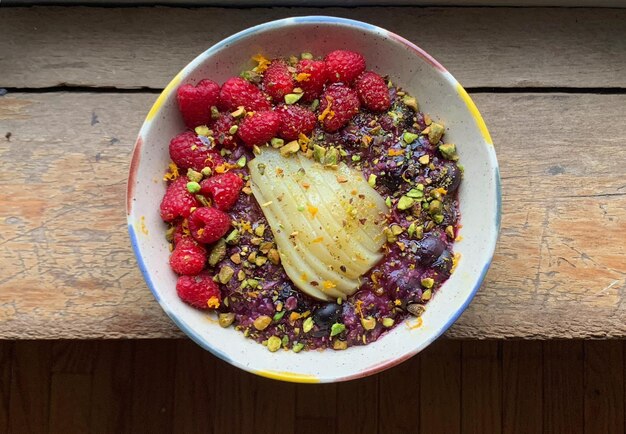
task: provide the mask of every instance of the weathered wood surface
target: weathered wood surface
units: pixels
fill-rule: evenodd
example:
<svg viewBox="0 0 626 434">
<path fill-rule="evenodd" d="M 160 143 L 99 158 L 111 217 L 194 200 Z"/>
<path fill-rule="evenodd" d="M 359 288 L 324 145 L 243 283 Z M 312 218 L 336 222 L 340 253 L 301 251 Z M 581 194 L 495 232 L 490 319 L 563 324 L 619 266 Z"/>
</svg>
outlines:
<svg viewBox="0 0 626 434">
<path fill-rule="evenodd" d="M 336 15 L 371 22 L 401 35 L 421 46 L 446 66 L 467 87 L 626 87 L 626 9 L 474 8 L 357 8 L 255 8 L 238 9 L 122 8 L 39 8 L 3 8 L 0 14 L 0 87 L 34 88 L 64 85 L 133 88 L 147 87 L 162 88 L 185 64 L 214 43 L 235 32 L 259 23 L 295 15 Z"/>
<path fill-rule="evenodd" d="M 127 237 L 124 205 L 126 177 L 132 145 L 144 115 L 156 95 L 148 94 L 56 93 L 10 94 L 0 98 L 0 243 L 0 338 L 26 338 L 169 337 L 182 335 L 158 307 L 139 274 Z M 452 338 L 487 338 L 626 337 L 626 244 L 622 235 L 626 232 L 626 126 L 623 113 L 626 95 L 512 94 L 479 94 L 474 96 L 490 127 L 496 145 L 503 178 L 503 228 L 494 261 L 484 285 L 467 311 L 447 333 Z"/>
</svg>

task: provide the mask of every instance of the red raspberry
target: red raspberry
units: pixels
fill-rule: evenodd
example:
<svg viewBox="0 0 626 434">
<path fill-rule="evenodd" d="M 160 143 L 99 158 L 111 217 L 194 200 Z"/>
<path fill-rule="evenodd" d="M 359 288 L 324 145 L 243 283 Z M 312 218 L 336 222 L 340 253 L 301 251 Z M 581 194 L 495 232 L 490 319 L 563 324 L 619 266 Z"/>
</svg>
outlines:
<svg viewBox="0 0 626 434">
<path fill-rule="evenodd" d="M 200 81 L 196 86 L 190 84 L 186 84 L 179 87 L 177 91 L 177 99 L 179 108 L 187 127 L 193 128 L 199 125 L 205 125 L 209 123 L 211 119 L 211 106 L 217 106 L 219 101 L 220 86 L 212 80 L 205 79 Z"/>
<path fill-rule="evenodd" d="M 316 124 L 316 117 L 314 113 L 304 107 L 296 105 L 282 105 L 275 109 L 280 118 L 280 124 L 278 134 L 280 137 L 286 140 L 293 140 L 297 139 L 300 133 L 307 135 L 313 130 Z"/>
<path fill-rule="evenodd" d="M 219 210 L 226 211 L 230 209 L 236 202 L 243 185 L 243 180 L 236 174 L 232 172 L 228 172 L 223 174 L 214 176 L 204 180 L 201 183 L 201 193 L 204 195 L 210 195 L 213 199 L 214 204 Z"/>
<path fill-rule="evenodd" d="M 183 223 L 184 222 L 180 221 L 174 225 L 173 242 L 175 246 L 182 240 L 185 239 L 190 239 L 190 235 L 186 234 L 184 229 L 183 228 Z"/>
<path fill-rule="evenodd" d="M 302 88 L 304 93 L 302 99 L 303 102 L 311 102 L 320 96 L 323 90 L 324 85 L 328 79 L 326 63 L 323 61 L 319 61 L 304 59 L 298 62 L 297 67 L 297 74 L 308 74 L 308 76 L 298 75 L 296 77 L 301 77 L 301 80 L 297 82 L 298 87 Z"/>
<path fill-rule="evenodd" d="M 286 94 L 293 93 L 294 85 L 292 76 L 288 69 L 287 64 L 283 61 L 279 60 L 277 61 L 273 61 L 265 72 L 263 79 L 263 84 L 265 92 L 272 98 L 275 103 L 282 101 Z"/>
<path fill-rule="evenodd" d="M 231 224 L 229 216 L 216 208 L 206 207 L 202 207 L 197 209 L 189 216 L 189 227 L 191 234 L 197 241 L 208 244 L 215 242 L 223 236 L 228 230 Z"/>
<path fill-rule="evenodd" d="M 197 275 L 203 270 L 206 262 L 206 250 L 195 241 L 187 237 L 183 237 L 177 244 L 170 257 L 170 265 L 173 271 L 181 275 Z"/>
<path fill-rule="evenodd" d="M 229 114 L 231 113 L 220 114 L 222 115 L 210 126 L 213 132 L 213 136 L 217 144 L 224 148 L 232 149 L 237 146 L 237 139 L 235 135 L 230 134 L 229 129 L 230 131 L 231 127 L 236 125 L 236 119 Z"/>
<path fill-rule="evenodd" d="M 319 109 L 321 114 L 320 117 L 323 117 L 322 124 L 325 130 L 331 132 L 336 131 L 346 125 L 355 114 L 359 111 L 360 105 L 358 97 L 355 91 L 344 85 L 336 83 L 329 86 L 326 90 L 321 99 Z M 330 104 L 329 110 L 327 113 L 326 109 Z"/>
<path fill-rule="evenodd" d="M 277 113 L 268 110 L 255 112 L 252 116 L 246 118 L 241 122 L 237 133 L 244 143 L 250 147 L 257 145 L 261 145 L 269 141 L 276 136 L 280 123 L 280 118 Z"/>
<path fill-rule="evenodd" d="M 200 171 L 207 166 L 212 168 L 223 163 L 222 157 L 215 151 L 208 148 L 194 132 L 186 131 L 173 138 L 170 143 L 169 148 L 170 156 L 173 162 L 181 169 L 186 169 L 191 168 L 197 171 Z"/>
<path fill-rule="evenodd" d="M 238 77 L 233 77 L 226 81 L 222 86 L 220 93 L 220 108 L 225 111 L 234 111 L 240 106 L 244 106 L 245 110 L 252 111 L 266 110 L 270 109 L 270 104 L 263 93 L 254 85 L 242 78 Z"/>
<path fill-rule="evenodd" d="M 364 57 L 358 53 L 345 50 L 339 50 L 329 53 L 325 58 L 326 66 L 328 70 L 328 78 L 330 82 L 342 82 L 347 84 L 351 84 L 365 69 L 366 65 Z"/>
<path fill-rule="evenodd" d="M 188 192 L 186 185 L 189 182 L 186 176 L 182 176 L 169 185 L 163 198 L 160 207 L 160 214 L 162 219 L 167 222 L 172 221 L 179 217 L 188 217 L 191 212 L 191 208 L 199 206 L 198 202 L 194 196 Z"/>
<path fill-rule="evenodd" d="M 221 300 L 221 296 L 218 284 L 214 282 L 211 276 L 206 273 L 195 276 L 179 276 L 176 286 L 177 293 L 181 300 L 199 309 L 206 310 L 218 307 Z"/>
<path fill-rule="evenodd" d="M 357 92 L 362 103 L 367 109 L 378 112 L 388 110 L 391 105 L 389 90 L 383 78 L 379 75 L 370 71 L 361 75 L 356 81 L 355 86 Z"/>
</svg>

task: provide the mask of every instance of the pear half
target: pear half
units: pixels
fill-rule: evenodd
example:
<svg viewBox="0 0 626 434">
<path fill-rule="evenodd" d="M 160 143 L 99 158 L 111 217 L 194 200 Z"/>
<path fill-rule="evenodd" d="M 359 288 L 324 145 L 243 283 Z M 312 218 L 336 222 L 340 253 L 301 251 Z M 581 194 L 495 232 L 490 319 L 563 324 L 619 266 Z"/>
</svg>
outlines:
<svg viewBox="0 0 626 434">
<path fill-rule="evenodd" d="M 361 172 L 342 163 L 332 170 L 300 154 L 284 157 L 276 149 L 264 148 L 261 154 L 249 162 L 252 192 L 260 205 L 274 235 L 283 266 L 287 274 L 298 289 L 315 298 L 322 300 L 344 299 L 355 292 L 360 285 L 359 278 L 382 258 L 381 248 L 385 240 L 383 233 L 385 217 L 388 210 L 382 197 L 367 183 Z"/>
</svg>

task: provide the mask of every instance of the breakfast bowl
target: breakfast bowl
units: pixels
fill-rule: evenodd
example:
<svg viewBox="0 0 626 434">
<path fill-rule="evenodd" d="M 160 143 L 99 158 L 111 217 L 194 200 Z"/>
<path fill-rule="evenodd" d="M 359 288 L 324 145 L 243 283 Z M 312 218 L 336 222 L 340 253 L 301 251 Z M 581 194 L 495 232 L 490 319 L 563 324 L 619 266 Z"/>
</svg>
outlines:
<svg viewBox="0 0 626 434">
<path fill-rule="evenodd" d="M 481 284 L 492 259 L 500 226 L 500 183 L 497 160 L 491 138 L 477 108 L 467 93 L 446 69 L 424 51 L 398 35 L 366 23 L 333 17 L 311 16 L 278 20 L 250 28 L 221 41 L 197 57 L 172 79 L 151 108 L 141 129 L 133 152 L 127 190 L 127 214 L 130 237 L 139 267 L 152 293 L 165 312 L 185 334 L 214 355 L 242 369 L 263 376 L 286 381 L 315 383 L 344 381 L 374 374 L 404 361 L 422 350 L 446 331 L 468 306 Z M 168 186 L 162 176 L 170 161 L 170 140 L 185 130 L 185 121 L 178 110 L 177 89 L 184 84 L 195 84 L 206 78 L 221 83 L 251 67 L 251 58 L 274 59 L 306 52 L 323 56 L 335 50 L 348 50 L 359 53 L 366 59 L 368 69 L 385 75 L 405 91 L 416 97 L 421 110 L 445 127 L 446 143 L 455 143 L 464 177 L 458 189 L 458 223 L 454 237 L 455 270 L 430 299 L 425 310 L 389 328 L 377 339 L 365 345 L 354 345 L 340 351 L 325 348 L 303 352 L 271 350 L 230 327 L 221 327 L 215 313 L 198 310 L 181 300 L 177 294 L 177 276 L 170 267 L 171 244 L 165 238 L 166 226 L 159 212 L 159 204 Z"/>
</svg>

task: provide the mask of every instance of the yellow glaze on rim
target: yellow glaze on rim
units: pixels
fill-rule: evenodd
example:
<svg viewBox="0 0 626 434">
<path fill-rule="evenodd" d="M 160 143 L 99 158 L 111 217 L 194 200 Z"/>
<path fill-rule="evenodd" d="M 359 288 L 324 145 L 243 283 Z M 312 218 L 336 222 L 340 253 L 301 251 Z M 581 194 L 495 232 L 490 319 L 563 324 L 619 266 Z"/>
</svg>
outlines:
<svg viewBox="0 0 626 434">
<path fill-rule="evenodd" d="M 317 377 L 310 375 L 301 374 L 289 372 L 271 371 L 252 371 L 256 374 L 267 378 L 284 381 L 290 382 L 303 383 L 320 383 L 320 381 Z"/>
<path fill-rule="evenodd" d="M 491 138 L 490 134 L 482 117 L 478 109 L 473 101 L 461 84 L 457 82 L 456 85 L 456 89 L 459 95 L 466 105 L 471 114 L 474 118 L 481 133 L 483 137 L 488 144 L 493 146 L 493 142 Z"/>
<path fill-rule="evenodd" d="M 159 111 L 161 107 L 172 90 L 177 87 L 182 80 L 182 71 L 180 71 L 170 82 L 165 88 L 159 96 L 151 108 L 146 117 L 146 121 L 149 121 L 153 119 Z"/>
</svg>

